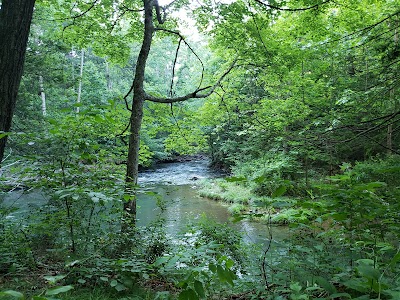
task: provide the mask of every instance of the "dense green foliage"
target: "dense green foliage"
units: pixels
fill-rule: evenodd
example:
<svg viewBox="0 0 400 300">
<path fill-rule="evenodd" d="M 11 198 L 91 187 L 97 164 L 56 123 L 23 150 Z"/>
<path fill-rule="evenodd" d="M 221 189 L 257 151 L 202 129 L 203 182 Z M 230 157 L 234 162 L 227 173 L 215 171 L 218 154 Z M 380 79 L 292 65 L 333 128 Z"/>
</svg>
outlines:
<svg viewBox="0 0 400 300">
<path fill-rule="evenodd" d="M 184 155 L 207 154 L 215 168 L 225 171 L 231 177 L 203 183 L 201 195 L 230 203 L 229 212 L 237 222 L 244 219 L 289 227 L 288 238 L 277 245 L 269 231 L 265 233 L 266 244 L 246 245 L 236 231 L 226 225 L 216 224 L 205 218 L 173 238 L 167 235 L 161 217 L 148 226 L 121 231 L 122 208 L 127 199 L 124 182 L 132 82 L 142 34 L 141 1 L 42 1 L 36 6 L 12 131 L 0 173 L 0 299 L 200 299 L 361 299 L 400 299 L 400 251 L 399 64 L 400 60 L 399 27 L 400 6 L 396 0 L 313 1 L 205 1 L 196 5 L 177 0 L 170 8 L 177 14 L 187 13 L 200 32 L 184 43 L 173 32 L 157 31 L 146 69 L 145 86 L 149 94 L 156 96 L 182 96 L 202 85 L 212 86 L 234 58 L 238 61 L 210 97 L 171 104 L 145 102 L 139 162 L 143 168 Z M 14 197 L 33 197 L 36 204 L 21 213 L 13 205 Z M 163 28 L 177 28 L 186 21 L 172 14 Z M 152 194 L 135 186 L 139 194 Z M 166 204 L 159 198 L 160 211 Z M 43 92 L 46 100 L 45 111 L 42 103 Z"/>
</svg>

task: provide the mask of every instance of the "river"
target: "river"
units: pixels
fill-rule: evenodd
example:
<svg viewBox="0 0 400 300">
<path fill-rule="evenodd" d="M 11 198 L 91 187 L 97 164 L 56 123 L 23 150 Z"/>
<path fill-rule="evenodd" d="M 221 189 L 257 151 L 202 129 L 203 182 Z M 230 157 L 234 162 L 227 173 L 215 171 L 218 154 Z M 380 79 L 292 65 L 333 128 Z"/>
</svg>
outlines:
<svg viewBox="0 0 400 300">
<path fill-rule="evenodd" d="M 231 216 L 225 204 L 199 196 L 197 191 L 199 180 L 220 177 L 221 174 L 215 172 L 208 167 L 208 160 L 199 160 L 192 161 L 167 163 L 159 164 L 155 169 L 151 169 L 141 173 L 139 177 L 139 183 L 142 192 L 138 199 L 138 225 L 148 225 L 161 210 L 157 206 L 157 197 L 165 202 L 166 209 L 162 214 L 166 222 L 165 226 L 167 234 L 174 235 L 185 229 L 187 225 L 194 223 L 204 215 L 208 218 L 219 223 L 227 223 L 239 231 L 242 235 L 245 242 L 252 243 L 264 243 L 268 241 L 269 237 L 269 228 L 264 224 L 244 220 L 234 223 L 231 222 Z M 277 241 L 281 240 L 287 236 L 287 229 L 282 227 L 271 227 L 273 239 Z"/>
<path fill-rule="evenodd" d="M 200 180 L 222 176 L 209 168 L 207 160 L 200 159 L 189 161 L 158 164 L 155 168 L 140 172 L 139 180 L 140 189 L 138 199 L 138 226 L 147 226 L 158 217 L 162 216 L 165 221 L 165 229 L 167 234 L 171 236 L 177 235 L 186 229 L 187 225 L 195 223 L 203 216 L 220 223 L 227 223 L 241 233 L 245 242 L 259 244 L 265 244 L 269 238 L 269 229 L 266 225 L 244 220 L 234 223 L 230 222 L 231 217 L 225 204 L 198 196 L 198 184 Z M 25 192 L 17 190 L 4 197 L 3 205 L 16 208 L 13 212 L 9 214 L 6 218 L 17 218 L 37 207 L 45 205 L 47 201 L 44 195 L 37 191 Z M 276 241 L 281 240 L 287 236 L 287 229 L 280 227 L 272 227 L 272 237 Z M 166 209 L 162 212 L 157 203 L 161 199 Z"/>
</svg>

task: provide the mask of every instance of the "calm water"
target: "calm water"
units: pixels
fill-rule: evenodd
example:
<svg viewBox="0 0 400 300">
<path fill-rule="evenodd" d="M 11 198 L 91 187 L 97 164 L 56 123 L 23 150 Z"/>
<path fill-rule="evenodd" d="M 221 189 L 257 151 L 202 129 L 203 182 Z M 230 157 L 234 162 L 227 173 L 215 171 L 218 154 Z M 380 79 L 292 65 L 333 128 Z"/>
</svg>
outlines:
<svg viewBox="0 0 400 300">
<path fill-rule="evenodd" d="M 189 162 L 160 164 L 156 169 L 141 173 L 139 183 L 142 187 L 142 192 L 138 200 L 138 225 L 148 225 L 159 213 L 166 221 L 165 227 L 168 234 L 174 235 L 184 230 L 188 224 L 195 223 L 203 216 L 220 223 L 227 223 L 241 232 L 245 241 L 254 243 L 265 242 L 269 239 L 269 230 L 266 225 L 247 221 L 244 220 L 236 223 L 230 222 L 231 217 L 227 209 L 227 206 L 219 202 L 198 196 L 196 183 L 199 179 L 218 177 L 220 174 L 214 172 L 208 168 L 208 162 L 203 160 Z M 287 236 L 287 229 L 282 227 L 272 227 L 273 240 L 281 240 Z M 162 214 L 157 205 L 157 197 L 165 202 L 166 209 Z M 155 194 L 156 196 L 147 194 Z"/>
<path fill-rule="evenodd" d="M 241 232 L 246 242 L 261 243 L 267 242 L 269 237 L 269 231 L 266 225 L 245 221 L 231 223 L 227 206 L 221 203 L 198 196 L 196 183 L 201 179 L 217 177 L 221 175 L 208 168 L 208 162 L 203 159 L 186 162 L 159 164 L 155 169 L 142 172 L 139 177 L 140 193 L 138 197 L 138 226 L 144 226 L 149 224 L 160 216 L 165 219 L 165 228 L 168 234 L 174 236 L 186 229 L 187 225 L 195 223 L 203 216 L 220 223 L 227 223 Z M 9 218 L 22 218 L 24 214 L 29 213 L 35 208 L 45 205 L 47 201 L 44 195 L 39 191 L 24 192 L 20 190 L 9 193 L 5 198 L 3 204 L 16 209 L 6 217 Z M 279 227 L 272 227 L 273 239 L 278 241 L 287 236 L 287 229 Z M 162 201 L 166 208 L 162 213 L 156 201 Z"/>
</svg>

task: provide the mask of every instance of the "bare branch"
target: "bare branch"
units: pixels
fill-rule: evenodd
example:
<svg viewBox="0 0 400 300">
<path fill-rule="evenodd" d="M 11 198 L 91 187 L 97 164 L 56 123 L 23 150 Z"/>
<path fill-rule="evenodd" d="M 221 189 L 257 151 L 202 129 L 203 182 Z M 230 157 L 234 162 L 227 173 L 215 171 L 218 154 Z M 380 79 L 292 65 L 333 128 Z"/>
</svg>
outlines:
<svg viewBox="0 0 400 300">
<path fill-rule="evenodd" d="M 382 128 L 385 126 L 398 122 L 400 120 L 396 119 L 394 120 L 395 117 L 400 114 L 400 111 L 398 111 L 394 113 L 387 116 L 383 121 L 376 125 L 361 131 L 362 132 L 357 133 L 354 137 L 341 141 L 338 142 L 341 143 L 347 143 L 352 141 L 356 139 L 361 136 L 365 136 L 366 134 Z M 380 119 L 381 118 L 376 118 L 376 120 Z M 391 122 L 389 124 L 389 121 L 393 121 Z"/>
<path fill-rule="evenodd" d="M 375 140 L 371 138 L 366 135 L 364 135 L 364 137 L 380 146 L 384 148 L 385 149 L 389 150 L 396 154 L 400 155 L 400 152 L 399 152 L 394 149 L 387 146 L 382 143 Z"/>
<path fill-rule="evenodd" d="M 316 8 L 317 8 L 321 5 L 327 4 L 327 3 L 331 2 L 331 0 L 327 0 L 308 7 L 296 8 L 285 8 L 269 4 L 269 3 L 262 2 L 261 0 L 254 0 L 258 3 L 269 8 L 278 10 L 283 11 L 303 11 L 310 10 Z"/>
<path fill-rule="evenodd" d="M 185 101 L 190 99 L 201 98 L 205 98 L 211 95 L 221 83 L 224 78 L 229 74 L 236 64 L 237 60 L 236 58 L 231 64 L 228 69 L 224 72 L 217 82 L 212 86 L 201 88 L 196 89 L 195 91 L 186 95 L 179 97 L 164 98 L 160 97 L 155 97 L 146 93 L 145 98 L 145 99 L 153 102 L 162 103 L 172 103 Z M 201 93 L 199 92 L 204 91 L 206 90 L 210 90 L 206 93 Z"/>
<path fill-rule="evenodd" d="M 186 41 L 184 37 L 180 32 L 166 29 L 162 28 L 155 28 L 155 31 L 163 31 L 172 34 L 177 35 L 185 44 L 189 49 L 196 57 L 200 63 L 202 67 L 202 70 L 200 82 L 197 89 L 198 90 L 202 84 L 204 77 L 204 69 L 205 71 L 204 65 L 202 61 L 195 51 L 193 49 Z"/>
<path fill-rule="evenodd" d="M 181 43 L 183 39 L 181 38 L 180 38 L 176 51 L 174 60 L 172 72 L 172 76 L 170 88 L 170 95 L 172 98 L 173 94 L 173 88 L 175 73 L 175 69 L 177 61 L 179 51 Z"/>
<path fill-rule="evenodd" d="M 159 24 L 164 24 L 164 23 L 166 19 L 166 15 L 165 8 L 159 6 L 158 1 L 156 0 L 154 0 L 154 8 L 155 6 L 157 20 Z M 161 10 L 163 10 L 163 16 L 161 16 Z"/>
<path fill-rule="evenodd" d="M 127 98 L 133 90 L 134 88 L 134 84 L 132 84 L 130 89 L 127 94 L 123 97 L 126 107 L 126 109 L 131 112 L 132 112 L 132 110 L 129 106 L 127 100 Z"/>
<path fill-rule="evenodd" d="M 143 9 L 132 9 L 123 4 L 121 6 L 125 11 L 134 12 L 142 12 L 145 10 Z"/>
<path fill-rule="evenodd" d="M 356 36 L 363 33 L 371 30 L 384 22 L 389 19 L 390 19 L 395 16 L 400 14 L 400 10 L 399 10 L 394 13 L 388 16 L 373 24 L 367 26 L 361 29 L 345 35 L 337 39 L 331 40 L 321 44 L 322 45 L 329 43 L 336 42 L 349 38 L 353 38 L 353 36 Z"/>
</svg>

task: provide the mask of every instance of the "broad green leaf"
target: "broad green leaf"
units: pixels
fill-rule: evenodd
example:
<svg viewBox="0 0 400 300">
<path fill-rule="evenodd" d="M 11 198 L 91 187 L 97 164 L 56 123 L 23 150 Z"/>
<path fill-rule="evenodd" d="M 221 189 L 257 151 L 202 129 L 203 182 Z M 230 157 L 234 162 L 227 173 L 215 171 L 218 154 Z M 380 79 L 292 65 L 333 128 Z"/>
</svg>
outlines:
<svg viewBox="0 0 400 300">
<path fill-rule="evenodd" d="M 170 257 L 169 257 L 163 256 L 165 257 L 161 257 L 157 258 L 155 262 L 154 263 L 155 266 L 159 266 L 170 260 Z"/>
<path fill-rule="evenodd" d="M 271 196 L 272 198 L 276 198 L 281 196 L 286 192 L 287 188 L 285 185 L 282 185 L 276 189 L 272 194 Z"/>
<path fill-rule="evenodd" d="M 178 299 L 181 300 L 198 300 L 199 298 L 195 291 L 193 289 L 189 288 L 187 289 L 182 291 L 179 295 Z"/>
<path fill-rule="evenodd" d="M 177 262 L 178 262 L 180 258 L 181 257 L 176 255 L 170 259 L 166 265 L 165 268 L 174 268 Z"/>
<path fill-rule="evenodd" d="M 115 287 L 118 283 L 118 281 L 114 279 L 112 281 L 111 279 L 110 285 L 111 287 Z"/>
<path fill-rule="evenodd" d="M 124 287 L 126 286 L 120 283 L 118 283 L 114 288 L 119 292 L 123 291 L 127 289 L 128 288 Z"/>
<path fill-rule="evenodd" d="M 348 215 L 344 213 L 335 213 L 331 214 L 332 219 L 336 221 L 343 221 L 348 219 Z"/>
<path fill-rule="evenodd" d="M 234 263 L 235 262 L 231 259 L 227 259 L 225 262 L 225 264 L 226 268 L 231 269 L 233 267 Z"/>
<path fill-rule="evenodd" d="M 302 286 L 297 282 L 292 283 L 290 285 L 290 289 L 293 291 L 298 293 L 299 292 L 302 290 Z"/>
<path fill-rule="evenodd" d="M 11 132 L 7 132 L 1 131 L 0 134 L 0 139 L 1 139 L 6 136 L 8 136 L 12 133 Z"/>
<path fill-rule="evenodd" d="M 400 252 L 398 252 L 392 259 L 389 264 L 390 267 L 394 267 L 396 264 L 400 259 Z"/>
<path fill-rule="evenodd" d="M 253 181 L 256 183 L 260 184 L 262 183 L 267 179 L 265 175 L 261 176 L 260 176 L 254 179 Z"/>
<path fill-rule="evenodd" d="M 25 299 L 24 295 L 22 293 L 12 290 L 8 290 L 6 291 L 0 292 L 0 296 L 9 296 L 19 299 Z"/>
<path fill-rule="evenodd" d="M 223 267 L 219 265 L 217 265 L 216 268 L 217 269 L 217 273 L 218 277 L 221 282 L 225 282 L 226 280 L 225 271 Z"/>
<path fill-rule="evenodd" d="M 324 278 L 319 276 L 316 279 L 316 283 L 324 289 L 330 294 L 334 294 L 337 293 L 336 287 Z"/>
<path fill-rule="evenodd" d="M 54 276 L 44 276 L 44 280 L 45 278 L 49 283 L 54 284 L 58 281 L 63 279 L 67 276 L 65 275 L 58 275 Z"/>
<path fill-rule="evenodd" d="M 197 280 L 195 280 L 194 284 L 194 288 L 196 292 L 200 298 L 205 298 L 205 292 L 203 287 L 203 283 Z"/>
<path fill-rule="evenodd" d="M 370 289 L 370 285 L 365 280 L 362 280 L 358 278 L 352 278 L 342 283 L 344 284 L 344 285 L 351 289 L 361 292 L 366 292 Z"/>
<path fill-rule="evenodd" d="M 73 289 L 73 286 L 69 285 L 65 286 L 62 286 L 50 289 L 46 291 L 46 295 L 52 296 L 53 295 L 58 295 L 58 294 L 67 292 Z"/>
<path fill-rule="evenodd" d="M 217 272 L 217 268 L 215 264 L 211 263 L 210 262 L 209 266 L 208 266 L 211 272 L 216 273 Z"/>
</svg>

